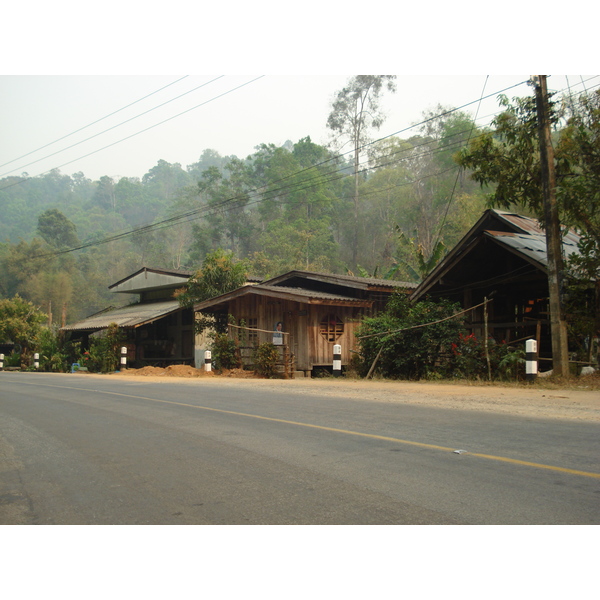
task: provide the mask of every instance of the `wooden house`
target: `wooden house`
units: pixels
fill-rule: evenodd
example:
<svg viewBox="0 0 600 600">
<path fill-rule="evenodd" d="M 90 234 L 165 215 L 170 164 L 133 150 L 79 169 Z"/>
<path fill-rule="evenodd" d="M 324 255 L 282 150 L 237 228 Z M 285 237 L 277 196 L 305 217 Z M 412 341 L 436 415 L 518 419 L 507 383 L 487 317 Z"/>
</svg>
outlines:
<svg viewBox="0 0 600 600">
<path fill-rule="evenodd" d="M 247 285 L 226 294 L 195 304 L 194 309 L 198 313 L 211 314 L 224 322 L 232 317 L 235 322 L 229 324 L 229 335 L 239 340 L 244 364 L 251 363 L 252 349 L 266 341 L 281 346 L 283 360 L 286 364 L 289 375 L 310 375 L 313 369 L 321 367 L 331 369 L 334 345 L 340 345 L 342 350 L 342 366 L 348 365 L 356 345 L 354 334 L 362 316 L 372 315 L 384 308 L 387 298 L 395 291 L 399 290 L 407 293 L 414 291 L 416 284 L 386 280 L 326 274 L 304 271 L 292 271 L 278 277 L 253 285 Z"/>
<path fill-rule="evenodd" d="M 531 337 L 537 339 L 540 356 L 551 356 L 549 309 L 548 268 L 545 233 L 537 220 L 509 212 L 491 209 L 485 211 L 480 219 L 424 280 L 412 294 L 411 299 L 417 300 L 427 297 L 432 299 L 445 298 L 458 302 L 465 309 L 479 305 L 488 299 L 488 332 L 499 341 L 515 341 Z M 467 314 L 467 328 L 479 338 L 484 335 L 484 307 L 480 306 Z M 565 258 L 578 251 L 579 236 L 573 231 L 564 231 L 563 236 L 563 253 Z"/>
<path fill-rule="evenodd" d="M 183 309 L 173 295 L 176 289 L 184 287 L 192 272 L 149 268 L 145 267 L 108 287 L 111 291 L 118 294 L 139 294 L 139 301 L 120 308 L 110 307 L 81 321 L 62 327 L 63 331 L 72 332 L 72 337 L 81 339 L 86 346 L 90 336 L 102 334 L 112 323 L 116 323 L 126 334 L 126 345 L 128 349 L 128 365 L 138 367 L 147 365 L 164 366 L 171 364 L 193 364 L 195 360 L 194 314 L 191 308 Z"/>
</svg>

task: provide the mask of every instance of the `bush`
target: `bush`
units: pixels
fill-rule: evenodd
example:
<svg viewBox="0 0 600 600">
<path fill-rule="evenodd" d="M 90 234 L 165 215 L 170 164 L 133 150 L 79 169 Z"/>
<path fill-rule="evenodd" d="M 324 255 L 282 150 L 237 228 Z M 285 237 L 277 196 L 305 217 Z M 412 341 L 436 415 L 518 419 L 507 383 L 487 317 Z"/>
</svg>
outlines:
<svg viewBox="0 0 600 600">
<path fill-rule="evenodd" d="M 269 378 L 273 377 L 276 373 L 276 366 L 279 359 L 279 350 L 273 343 L 263 343 L 256 348 L 253 354 L 253 358 L 256 372 L 260 375 Z"/>
<path fill-rule="evenodd" d="M 226 369 L 241 368 L 241 362 L 238 347 L 235 341 L 230 339 L 226 334 L 215 334 L 211 348 L 212 362 L 216 369 Z"/>
<path fill-rule="evenodd" d="M 378 354 L 377 371 L 387 378 L 420 379 L 449 374 L 447 361 L 443 357 L 448 356 L 452 343 L 464 329 L 462 319 L 457 318 L 406 331 L 391 333 L 400 329 L 404 329 L 427 323 L 432 323 L 451 316 L 459 310 L 459 305 L 443 300 L 439 302 L 425 301 L 411 303 L 406 294 L 396 293 L 390 297 L 385 311 L 378 316 L 364 319 L 356 334 L 359 339 L 361 359 L 359 370 L 361 375 L 365 377 Z M 382 334 L 367 338 L 361 337 L 374 334 Z"/>
<path fill-rule="evenodd" d="M 68 345 L 65 341 L 65 337 L 63 333 L 55 333 L 49 328 L 43 328 L 38 338 L 40 361 L 40 370 L 54 372 L 64 372 L 69 370 L 69 350 Z"/>
<path fill-rule="evenodd" d="M 80 362 L 81 366 L 86 366 L 90 371 L 106 373 L 116 371 L 120 364 L 120 349 L 125 339 L 123 331 L 119 328 L 117 324 L 111 323 L 103 336 L 95 338 L 91 338 L 89 350 L 84 355 L 84 360 Z"/>
<path fill-rule="evenodd" d="M 459 377 L 473 379 L 488 379 L 488 371 L 484 340 L 477 338 L 474 334 L 466 335 L 460 334 L 457 340 L 451 344 L 452 355 L 448 366 L 454 377 Z M 492 379 L 518 379 L 524 377 L 525 351 L 514 347 L 504 342 L 498 343 L 492 338 L 488 338 L 488 354 Z"/>
</svg>

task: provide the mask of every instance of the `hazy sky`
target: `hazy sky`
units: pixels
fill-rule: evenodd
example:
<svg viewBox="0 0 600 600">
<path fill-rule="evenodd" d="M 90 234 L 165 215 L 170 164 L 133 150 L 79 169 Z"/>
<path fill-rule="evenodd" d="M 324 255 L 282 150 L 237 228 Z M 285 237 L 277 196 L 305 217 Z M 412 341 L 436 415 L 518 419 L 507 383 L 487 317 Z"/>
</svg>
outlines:
<svg viewBox="0 0 600 600">
<path fill-rule="evenodd" d="M 215 75 L 124 76 L 0 76 L 0 176 L 27 174 L 34 176 L 55 168 L 68 175 L 81 171 L 89 178 L 96 179 L 103 175 L 141 177 L 161 159 L 186 166 L 198 160 L 204 149 L 213 149 L 224 155 L 249 156 L 260 143 L 282 144 L 288 139 L 294 142 L 308 135 L 315 143 L 326 144 L 330 139 L 326 124 L 333 96 L 352 75 Z M 397 75 L 397 94 L 385 94 L 384 108 L 387 118 L 377 137 L 398 133 L 400 137 L 409 137 L 413 131 L 402 131 L 420 121 L 423 112 L 439 105 L 456 107 L 468 105 L 463 109 L 486 124 L 498 110 L 497 93 L 504 90 L 508 97 L 530 95 L 533 89 L 525 84 L 510 88 L 527 80 L 529 75 L 447 75 L 409 76 Z M 571 76 L 550 76 L 549 88 L 561 90 L 570 87 L 574 92 L 600 84 L 600 78 Z M 481 95 L 491 97 L 479 103 Z"/>
</svg>

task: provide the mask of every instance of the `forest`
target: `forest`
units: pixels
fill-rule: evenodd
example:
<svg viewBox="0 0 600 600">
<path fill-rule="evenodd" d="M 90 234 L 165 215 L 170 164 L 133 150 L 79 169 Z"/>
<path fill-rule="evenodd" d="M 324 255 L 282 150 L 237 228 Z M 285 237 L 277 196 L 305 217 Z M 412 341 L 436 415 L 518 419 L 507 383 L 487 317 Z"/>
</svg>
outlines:
<svg viewBox="0 0 600 600">
<path fill-rule="evenodd" d="M 213 149 L 199 149 L 199 161 L 185 166 L 160 159 L 142 178 L 122 177 L 117 181 L 106 175 L 94 181 L 79 172 L 68 175 L 56 170 L 37 176 L 11 176 L 0 180 L 0 299 L 18 295 L 48 314 L 53 324 L 78 320 L 107 307 L 126 303 L 133 298 L 116 298 L 107 287 L 144 266 L 196 272 L 206 256 L 220 248 L 246 264 L 252 276 L 266 278 L 297 269 L 419 282 L 471 227 L 490 203 L 515 210 L 513 197 L 539 176 L 530 171 L 535 151 L 528 100 L 503 99 L 504 109 L 488 129 L 481 130 L 471 115 L 442 105 L 423 115 L 422 121 L 410 129 L 410 137 L 376 137 L 383 120 L 377 109 L 381 93 L 394 93 L 393 76 L 355 76 L 333 101 L 327 125 L 335 136 L 331 146 L 316 145 L 309 136 L 277 146 L 264 141 L 248 157 L 222 156 Z M 563 102 L 562 114 L 555 108 L 560 197 L 567 224 L 582 227 L 590 244 L 591 274 L 598 267 L 598 176 L 599 94 L 597 90 L 575 108 Z M 540 212 L 525 193 L 516 211 L 533 216 Z M 527 144 L 515 143 L 520 130 Z"/>
<path fill-rule="evenodd" d="M 358 172 L 358 213 L 354 205 L 354 155 L 341 155 L 333 149 L 314 144 L 308 136 L 280 147 L 262 142 L 249 157 L 223 156 L 211 149 L 202 149 L 198 161 L 185 167 L 160 160 L 141 178 L 124 177 L 116 181 L 106 175 L 93 182 L 81 172 L 67 175 L 55 170 L 38 177 L 8 177 L 0 180 L 0 297 L 9 298 L 16 294 L 34 303 L 58 322 L 65 306 L 67 323 L 126 300 L 108 292 L 108 286 L 144 266 L 195 271 L 206 255 L 219 248 L 232 252 L 237 259 L 246 261 L 253 276 L 271 277 L 295 268 L 418 281 L 428 259 L 454 244 L 485 208 L 484 193 L 451 158 L 473 133 L 475 124 L 467 114 L 440 109 L 446 116 L 426 123 L 408 140 L 392 137 L 367 145 Z"/>
</svg>

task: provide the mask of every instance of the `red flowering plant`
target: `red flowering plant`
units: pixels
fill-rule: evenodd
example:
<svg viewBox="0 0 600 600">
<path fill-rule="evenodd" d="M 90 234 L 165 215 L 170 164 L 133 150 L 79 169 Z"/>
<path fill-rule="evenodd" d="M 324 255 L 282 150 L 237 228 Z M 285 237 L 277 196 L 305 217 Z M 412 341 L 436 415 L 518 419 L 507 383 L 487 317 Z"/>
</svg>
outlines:
<svg viewBox="0 0 600 600">
<path fill-rule="evenodd" d="M 484 340 L 476 337 L 473 333 L 466 335 L 461 333 L 456 341 L 451 344 L 451 350 L 452 356 L 451 360 L 453 377 L 472 379 L 488 378 L 488 367 Z M 525 363 L 525 354 L 523 349 L 507 344 L 505 340 L 498 342 L 492 337 L 488 337 L 488 355 L 492 379 L 520 378 L 523 374 L 523 367 Z"/>
</svg>

